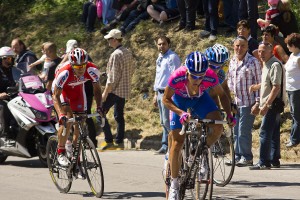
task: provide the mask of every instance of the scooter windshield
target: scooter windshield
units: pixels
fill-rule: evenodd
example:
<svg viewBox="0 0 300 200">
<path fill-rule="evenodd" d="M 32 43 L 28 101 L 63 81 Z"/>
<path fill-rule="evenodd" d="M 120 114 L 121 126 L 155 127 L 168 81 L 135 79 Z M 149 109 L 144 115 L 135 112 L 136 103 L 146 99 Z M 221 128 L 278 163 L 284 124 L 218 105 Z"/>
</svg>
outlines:
<svg viewBox="0 0 300 200">
<path fill-rule="evenodd" d="M 16 84 L 17 83 L 18 83 L 19 80 L 21 76 L 22 72 L 21 70 L 15 67 L 12 67 L 12 72 L 13 78 Z"/>
<path fill-rule="evenodd" d="M 24 92 L 33 93 L 39 92 L 43 92 L 45 88 L 44 89 L 44 85 L 39 77 L 35 75 L 29 75 L 27 76 L 21 77 L 22 83 L 22 89 Z"/>
</svg>

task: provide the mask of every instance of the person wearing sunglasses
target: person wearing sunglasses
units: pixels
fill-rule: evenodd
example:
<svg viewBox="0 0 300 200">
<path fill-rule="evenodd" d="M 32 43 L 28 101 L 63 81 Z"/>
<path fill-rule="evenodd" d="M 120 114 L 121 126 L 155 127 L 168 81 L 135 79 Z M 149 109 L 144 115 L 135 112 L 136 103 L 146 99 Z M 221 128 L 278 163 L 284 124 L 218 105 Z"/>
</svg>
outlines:
<svg viewBox="0 0 300 200">
<path fill-rule="evenodd" d="M 212 47 L 209 47 L 205 52 L 206 56 L 208 60 L 208 65 L 209 67 L 207 71 L 210 71 L 218 76 L 218 78 L 219 84 L 213 87 L 208 89 L 207 91 L 211 97 L 212 97 L 219 108 L 221 108 L 221 104 L 227 116 L 227 120 L 231 123 L 228 125 L 234 126 L 236 122 L 236 120 L 233 116 L 231 110 L 231 100 L 230 93 L 229 89 L 227 85 L 226 75 L 222 68 L 224 64 L 229 58 L 229 53 L 228 49 L 224 46 L 220 44 L 216 44 Z M 214 82 L 215 80 L 213 78 L 207 77 L 206 76 L 205 80 L 210 82 Z"/>
<path fill-rule="evenodd" d="M 65 136 L 62 135 L 64 127 L 64 122 L 68 118 L 73 117 L 73 114 L 77 114 L 86 113 L 87 109 L 87 102 L 85 94 L 84 85 L 85 81 L 91 80 L 93 84 L 93 88 L 94 96 L 96 103 L 97 107 L 97 111 L 103 118 L 102 103 L 102 99 L 100 81 L 100 72 L 95 64 L 88 61 L 88 54 L 84 49 L 76 48 L 68 54 L 69 63 L 60 68 L 56 75 L 52 85 L 54 107 L 59 117 L 59 122 L 60 126 L 57 133 L 58 137 L 58 147 L 57 151 L 58 155 L 58 161 L 61 166 L 68 166 L 70 163 L 65 154 L 66 152 L 65 145 L 70 131 L 71 125 L 67 124 L 66 128 L 66 132 Z M 76 144 L 78 137 L 79 132 L 78 125 L 74 126 L 73 144 Z"/>
<path fill-rule="evenodd" d="M 12 87 L 16 85 L 16 83 L 14 79 L 13 71 L 18 69 L 15 68 L 13 69 L 15 53 L 14 52 L 10 47 L 5 46 L 5 47 L 0 48 L 0 136 L 5 137 L 9 140 L 6 140 L 6 145 L 10 146 L 10 139 L 14 139 L 15 135 L 10 131 L 9 126 L 13 124 L 11 122 L 17 123 L 16 122 L 7 106 L 7 103 L 3 100 L 6 100 L 10 97 L 7 93 L 7 89 L 8 87 Z"/>
<path fill-rule="evenodd" d="M 208 63 L 207 59 L 203 53 L 196 51 L 189 54 L 186 58 L 185 65 L 178 68 L 171 76 L 168 81 L 168 85 L 166 86 L 163 98 L 163 102 L 167 108 L 171 111 L 170 116 L 169 150 L 169 155 L 171 174 L 172 179 L 169 194 L 169 200 L 178 200 L 179 188 L 178 176 L 180 163 L 179 162 L 180 151 L 183 145 L 185 136 L 179 134 L 183 124 L 185 124 L 189 119 L 191 115 L 209 119 L 220 120 L 222 119 L 218 108 L 213 100 L 205 90 L 210 87 L 213 87 L 218 84 L 218 80 L 217 75 L 208 71 Z M 207 145 L 211 146 L 214 142 L 218 140 L 222 132 L 222 125 L 212 125 L 210 128 L 210 133 L 207 139 Z M 206 77 L 210 77 L 217 81 L 212 82 L 205 81 Z M 186 112 L 190 108 L 191 113 Z"/>
</svg>

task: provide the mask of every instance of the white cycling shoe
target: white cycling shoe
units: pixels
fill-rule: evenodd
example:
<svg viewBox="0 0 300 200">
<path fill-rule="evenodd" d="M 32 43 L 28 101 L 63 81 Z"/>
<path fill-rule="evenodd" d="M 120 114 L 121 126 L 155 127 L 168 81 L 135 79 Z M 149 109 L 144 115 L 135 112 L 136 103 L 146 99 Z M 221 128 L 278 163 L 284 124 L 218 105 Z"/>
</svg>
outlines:
<svg viewBox="0 0 300 200">
<path fill-rule="evenodd" d="M 175 189 L 171 187 L 170 186 L 168 200 L 179 200 L 179 188 L 175 188 Z"/>
<path fill-rule="evenodd" d="M 57 159 L 59 164 L 64 167 L 66 167 L 70 165 L 70 162 L 67 157 L 63 154 L 59 154 Z"/>
</svg>

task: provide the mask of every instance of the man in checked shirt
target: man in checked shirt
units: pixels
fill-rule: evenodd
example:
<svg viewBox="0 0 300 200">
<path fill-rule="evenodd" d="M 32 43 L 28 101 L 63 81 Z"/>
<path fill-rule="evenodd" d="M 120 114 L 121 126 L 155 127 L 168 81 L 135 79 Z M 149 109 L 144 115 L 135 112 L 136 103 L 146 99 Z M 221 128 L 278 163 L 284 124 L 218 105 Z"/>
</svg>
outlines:
<svg viewBox="0 0 300 200">
<path fill-rule="evenodd" d="M 234 102 L 237 106 L 237 116 L 236 114 L 237 123 L 234 129 L 235 153 L 236 165 L 240 167 L 249 166 L 253 166 L 252 141 L 252 128 L 255 118 L 255 116 L 251 114 L 251 107 L 255 104 L 257 96 L 259 98 L 259 90 L 252 92 L 257 86 L 259 89 L 259 85 L 261 81 L 261 69 L 260 62 L 253 56 L 248 53 L 248 43 L 246 38 L 242 36 L 238 36 L 234 41 L 234 55 L 230 61 L 229 69 L 228 74 L 228 86 L 234 97 Z"/>
<path fill-rule="evenodd" d="M 117 132 L 115 141 L 114 142 L 110 126 L 106 118 L 105 122 L 105 126 L 103 128 L 106 144 L 102 146 L 101 150 L 114 149 L 124 149 L 124 142 L 123 144 L 125 130 L 124 109 L 125 103 L 125 99 L 128 99 L 130 97 L 131 87 L 131 80 L 133 73 L 133 60 L 132 53 L 126 48 L 122 44 L 122 32 L 116 29 L 112 29 L 108 34 L 104 36 L 108 43 L 110 47 L 115 48 L 109 59 L 106 70 L 107 76 L 107 80 L 105 88 L 102 94 L 103 109 L 106 114 L 113 105 L 114 107 L 114 117 L 117 123 Z"/>
</svg>

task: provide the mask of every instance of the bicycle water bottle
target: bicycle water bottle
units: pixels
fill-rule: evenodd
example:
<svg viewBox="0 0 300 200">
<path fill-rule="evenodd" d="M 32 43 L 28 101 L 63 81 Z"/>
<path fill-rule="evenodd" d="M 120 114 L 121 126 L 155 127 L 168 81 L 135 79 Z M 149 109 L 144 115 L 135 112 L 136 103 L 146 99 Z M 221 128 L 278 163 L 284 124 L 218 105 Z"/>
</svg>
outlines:
<svg viewBox="0 0 300 200">
<path fill-rule="evenodd" d="M 68 139 L 66 142 L 65 147 L 67 155 L 68 158 L 72 158 L 73 155 L 72 154 L 73 149 L 72 144 L 72 142 Z"/>
<path fill-rule="evenodd" d="M 168 151 L 165 155 L 164 166 L 164 171 L 168 170 L 167 169 L 168 161 L 169 153 Z"/>
</svg>

